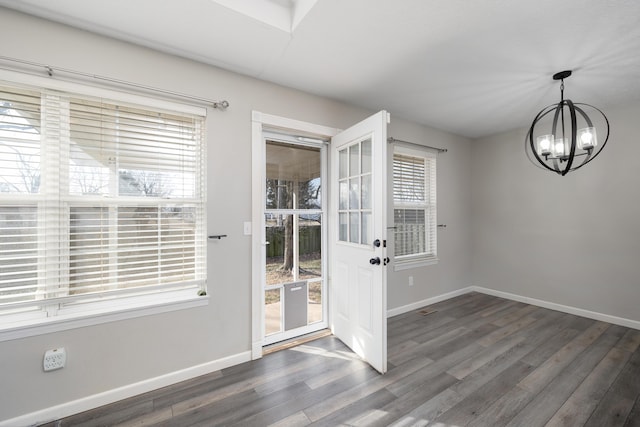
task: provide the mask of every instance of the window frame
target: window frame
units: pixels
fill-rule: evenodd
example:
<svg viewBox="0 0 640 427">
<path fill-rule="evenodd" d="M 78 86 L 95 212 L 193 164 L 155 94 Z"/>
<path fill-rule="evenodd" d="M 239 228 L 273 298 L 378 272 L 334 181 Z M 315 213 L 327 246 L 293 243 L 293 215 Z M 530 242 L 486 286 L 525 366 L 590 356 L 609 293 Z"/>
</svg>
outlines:
<svg viewBox="0 0 640 427">
<path fill-rule="evenodd" d="M 198 145 L 199 150 L 196 170 L 199 175 L 197 194 L 191 199 L 170 199 L 166 201 L 157 200 L 152 205 L 160 209 L 167 204 L 179 204 L 187 206 L 192 202 L 198 204 L 200 218 L 196 221 L 194 243 L 195 263 L 200 272 L 201 288 L 205 289 L 205 295 L 192 288 L 175 289 L 165 292 L 154 287 L 154 292 L 135 296 L 121 296 L 117 298 L 81 303 L 81 309 L 72 305 L 60 309 L 48 308 L 59 304 L 44 304 L 42 309 L 8 314 L 0 313 L 0 342 L 53 332 L 126 319 L 207 305 L 209 298 L 206 294 L 207 275 L 206 256 L 206 129 L 206 108 L 198 106 L 177 103 L 166 99 L 122 92 L 109 88 L 95 87 L 4 70 L 0 70 L 0 81 L 7 86 L 40 91 L 42 97 L 48 91 L 59 91 L 70 97 L 88 97 L 93 99 L 100 98 L 123 105 L 129 105 L 150 110 L 154 112 L 191 115 L 200 117 L 201 134 Z M 26 204 L 37 207 L 36 216 L 41 215 L 39 207 L 42 203 L 46 203 L 42 194 L 34 194 L 27 197 L 21 194 L 14 194 L 3 198 L 8 203 Z M 69 213 L 72 207 L 79 205 L 70 201 L 75 198 L 68 193 L 62 204 L 67 207 L 60 212 L 59 220 L 64 223 L 64 212 Z M 68 253 L 70 235 L 61 230 L 59 236 L 63 246 L 65 240 Z M 137 206 L 141 198 L 133 197 L 126 200 L 132 205 Z M 163 243 L 159 243 L 159 251 Z M 32 199 L 25 203 L 25 199 Z"/>
<path fill-rule="evenodd" d="M 428 148 L 421 149 L 394 144 L 391 162 L 391 206 L 391 218 L 393 218 L 394 242 L 394 271 L 398 271 L 436 264 L 439 262 L 437 246 L 437 152 Z M 425 167 L 424 198 L 424 202 L 410 202 L 397 200 L 394 193 L 397 184 L 393 167 L 396 160 L 396 155 L 423 159 Z M 425 225 L 424 236 L 426 248 L 426 252 L 408 254 L 400 256 L 396 255 L 396 234 L 398 230 L 398 225 L 395 221 L 397 209 L 416 210 L 424 210 Z"/>
</svg>

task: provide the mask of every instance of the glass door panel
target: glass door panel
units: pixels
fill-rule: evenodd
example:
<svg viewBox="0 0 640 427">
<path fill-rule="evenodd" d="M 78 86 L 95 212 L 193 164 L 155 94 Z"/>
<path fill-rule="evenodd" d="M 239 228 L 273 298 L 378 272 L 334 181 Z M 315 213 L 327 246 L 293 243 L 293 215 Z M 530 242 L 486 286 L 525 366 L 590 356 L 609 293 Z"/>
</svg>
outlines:
<svg viewBox="0 0 640 427">
<path fill-rule="evenodd" d="M 322 198 L 322 168 L 325 149 L 277 141 L 265 140 L 266 164 L 264 215 L 266 249 L 264 285 L 265 305 L 265 344 L 279 341 L 326 327 L 325 287 L 323 250 L 325 231 L 323 223 L 324 212 Z M 347 155 L 343 160 L 347 171 L 351 160 Z M 345 187 L 345 195 L 349 198 L 349 189 Z"/>
</svg>

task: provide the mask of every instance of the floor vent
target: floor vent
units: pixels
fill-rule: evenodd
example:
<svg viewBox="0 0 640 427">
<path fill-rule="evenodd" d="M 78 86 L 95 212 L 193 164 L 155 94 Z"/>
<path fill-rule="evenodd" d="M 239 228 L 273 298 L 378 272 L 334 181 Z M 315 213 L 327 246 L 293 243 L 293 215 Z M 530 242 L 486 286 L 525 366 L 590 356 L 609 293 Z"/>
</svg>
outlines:
<svg viewBox="0 0 640 427">
<path fill-rule="evenodd" d="M 437 312 L 437 310 L 433 309 L 422 309 L 417 313 L 423 316 L 426 316 L 433 313 Z"/>
</svg>

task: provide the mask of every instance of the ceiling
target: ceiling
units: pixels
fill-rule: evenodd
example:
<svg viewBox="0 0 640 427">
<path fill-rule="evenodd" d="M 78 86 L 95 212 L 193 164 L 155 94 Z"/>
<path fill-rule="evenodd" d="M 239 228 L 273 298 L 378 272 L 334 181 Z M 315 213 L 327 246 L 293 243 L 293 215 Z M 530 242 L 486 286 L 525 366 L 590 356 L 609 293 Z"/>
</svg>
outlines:
<svg viewBox="0 0 640 427">
<path fill-rule="evenodd" d="M 557 71 L 571 69 L 575 72 L 565 83 L 565 96 L 575 101 L 593 104 L 605 111 L 610 107 L 640 102 L 640 0 L 261 0 L 0 0 L 0 5 L 105 35 L 210 64 L 243 74 L 374 110 L 385 109 L 395 116 L 472 138 L 476 138 L 529 125 L 538 109 L 559 100 L 559 84 L 550 77 Z"/>
</svg>

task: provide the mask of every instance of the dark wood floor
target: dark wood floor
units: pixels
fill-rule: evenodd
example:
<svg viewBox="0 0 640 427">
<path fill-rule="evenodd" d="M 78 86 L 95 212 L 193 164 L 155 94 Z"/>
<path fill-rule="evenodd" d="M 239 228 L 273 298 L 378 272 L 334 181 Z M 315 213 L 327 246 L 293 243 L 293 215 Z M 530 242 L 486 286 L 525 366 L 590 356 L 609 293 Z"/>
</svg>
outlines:
<svg viewBox="0 0 640 427">
<path fill-rule="evenodd" d="M 586 426 L 640 426 L 640 331 L 476 293 L 471 293 L 428 307 L 427 313 L 412 312 L 388 319 L 389 372 L 381 376 L 356 357 L 337 338 L 328 337 L 268 355 L 263 358 L 64 419 L 49 426 L 161 425 L 166 426 L 210 426 L 219 425 L 258 426 L 389 426 Z"/>
</svg>

